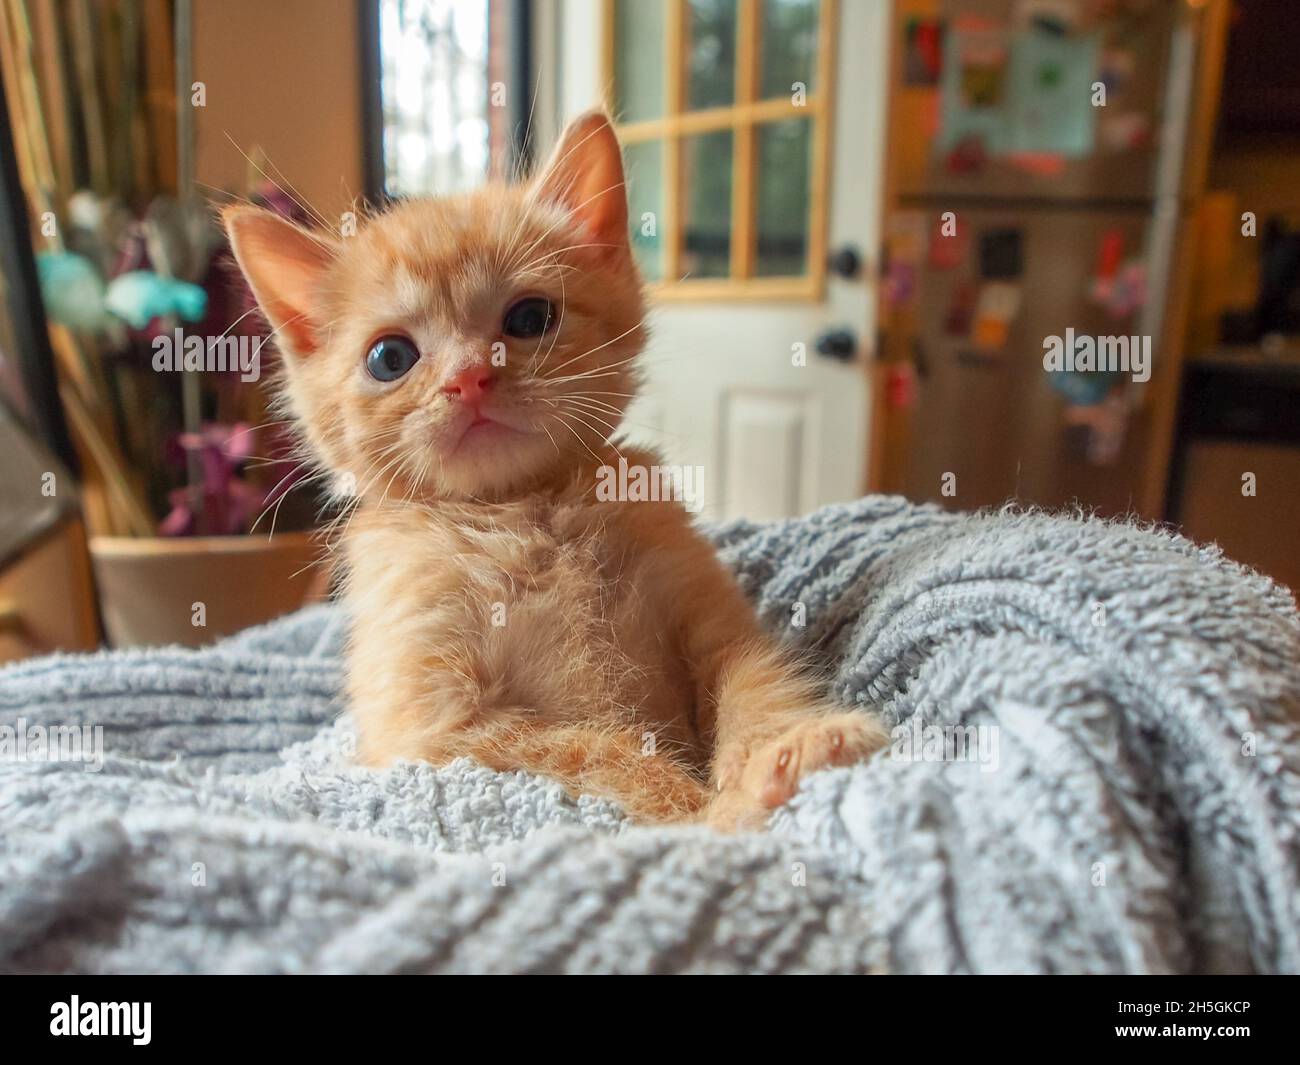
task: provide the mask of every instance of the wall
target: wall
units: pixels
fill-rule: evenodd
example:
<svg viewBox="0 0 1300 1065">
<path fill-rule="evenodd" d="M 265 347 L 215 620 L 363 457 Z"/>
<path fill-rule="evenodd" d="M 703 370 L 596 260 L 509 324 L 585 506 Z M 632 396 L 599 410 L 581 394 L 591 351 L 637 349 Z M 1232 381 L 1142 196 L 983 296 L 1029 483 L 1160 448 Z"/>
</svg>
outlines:
<svg viewBox="0 0 1300 1065">
<path fill-rule="evenodd" d="M 251 167 L 240 151 L 252 155 L 259 146 L 284 176 L 276 179 L 332 220 L 363 194 L 362 99 L 357 4 L 351 0 L 196 0 L 194 7 L 194 78 L 206 84 L 207 105 L 196 110 L 196 180 L 245 195 Z"/>
</svg>

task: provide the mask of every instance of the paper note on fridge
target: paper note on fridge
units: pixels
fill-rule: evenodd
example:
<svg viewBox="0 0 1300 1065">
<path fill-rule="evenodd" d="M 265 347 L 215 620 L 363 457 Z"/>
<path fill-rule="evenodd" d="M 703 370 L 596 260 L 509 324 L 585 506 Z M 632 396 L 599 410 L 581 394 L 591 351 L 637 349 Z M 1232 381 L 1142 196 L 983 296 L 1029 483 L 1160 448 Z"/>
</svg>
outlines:
<svg viewBox="0 0 1300 1065">
<path fill-rule="evenodd" d="M 1010 57 L 1009 36 L 1003 28 L 993 25 L 958 23 L 951 28 L 944 40 L 944 58 L 941 70 L 942 130 L 940 149 L 947 152 L 964 140 L 974 139 L 982 142 L 987 153 L 993 155 L 1007 151 L 1007 87 Z"/>
<path fill-rule="evenodd" d="M 1009 150 L 1018 153 L 1055 153 L 1069 157 L 1086 156 L 1094 150 L 1097 110 L 1093 103 L 1093 85 L 1097 78 L 1100 50 L 1100 36 L 1060 36 L 1036 30 L 1017 35 L 1013 51 L 1009 100 Z"/>
<path fill-rule="evenodd" d="M 939 149 L 946 152 L 965 139 L 978 138 L 990 155 L 1054 155 L 1073 157 L 1088 155 L 1095 149 L 1096 117 L 1092 91 L 1099 65 L 1100 37 L 1096 35 L 1059 35 L 1035 29 L 1010 33 L 1000 29 L 982 28 L 969 30 L 956 29 L 947 35 L 942 76 L 942 132 Z"/>
</svg>

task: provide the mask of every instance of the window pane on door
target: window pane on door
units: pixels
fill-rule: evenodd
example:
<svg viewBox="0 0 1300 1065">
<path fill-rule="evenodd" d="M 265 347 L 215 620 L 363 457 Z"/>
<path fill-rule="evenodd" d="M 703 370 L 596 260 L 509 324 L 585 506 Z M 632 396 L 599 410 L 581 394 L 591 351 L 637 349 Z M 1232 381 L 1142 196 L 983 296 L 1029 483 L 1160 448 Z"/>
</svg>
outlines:
<svg viewBox="0 0 1300 1065">
<path fill-rule="evenodd" d="M 631 122 L 662 117 L 665 111 L 664 44 L 666 37 L 665 4 L 640 0 L 615 0 L 614 49 L 615 76 L 614 95 L 615 119 L 621 122 Z"/>
<path fill-rule="evenodd" d="M 682 146 L 684 218 L 683 222 L 682 271 L 691 277 L 718 278 L 728 276 L 730 263 L 733 135 L 730 129 L 682 138 Z"/>
<path fill-rule="evenodd" d="M 667 298 L 767 298 L 776 292 L 793 299 L 821 298 L 825 272 L 820 251 L 827 212 L 820 198 L 830 145 L 825 127 L 832 107 L 821 58 L 830 54 L 833 6 L 814 0 L 606 0 L 605 12 L 611 13 L 603 72 L 627 155 L 631 244 L 647 278 Z"/>
<path fill-rule="evenodd" d="M 763 0 L 761 39 L 760 93 L 763 99 L 791 96 L 795 84 L 803 84 L 810 93 L 815 87 L 819 5 L 818 0 Z"/>
<path fill-rule="evenodd" d="M 797 118 L 757 126 L 757 215 L 755 227 L 757 240 L 755 271 L 758 276 L 794 276 L 806 274 L 809 237 L 809 205 L 811 201 L 811 119 Z"/>
<path fill-rule="evenodd" d="M 663 275 L 661 226 L 663 217 L 663 141 L 654 140 L 630 144 L 624 150 L 629 202 L 629 219 L 632 247 L 646 279 L 650 281 L 661 280 Z"/>
<path fill-rule="evenodd" d="M 687 19 L 688 59 L 687 109 L 696 110 L 732 105 L 735 97 L 736 44 L 737 20 L 736 0 L 690 0 Z"/>
</svg>

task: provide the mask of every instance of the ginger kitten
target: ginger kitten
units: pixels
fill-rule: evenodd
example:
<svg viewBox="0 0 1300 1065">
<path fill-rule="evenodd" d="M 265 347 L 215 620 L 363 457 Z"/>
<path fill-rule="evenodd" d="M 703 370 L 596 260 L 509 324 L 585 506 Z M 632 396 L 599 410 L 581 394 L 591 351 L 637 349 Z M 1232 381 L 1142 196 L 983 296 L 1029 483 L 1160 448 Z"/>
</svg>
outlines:
<svg viewBox="0 0 1300 1065">
<path fill-rule="evenodd" d="M 637 386 L 636 358 L 646 342 L 642 283 L 631 253 L 620 148 L 606 117 L 592 112 L 571 123 L 545 173 L 527 185 L 401 203 L 365 223 L 354 237 L 334 240 L 247 205 L 229 208 L 223 216 L 236 256 L 284 353 L 283 399 L 314 457 L 360 499 L 342 537 L 350 613 L 349 694 L 364 763 L 378 766 L 403 757 L 441 764 L 463 755 L 500 770 L 525 769 L 554 777 L 571 791 L 609 796 L 646 821 L 706 820 L 722 829 L 758 825 L 813 771 L 862 759 L 885 743 L 875 719 L 827 705 L 760 626 L 748 601 L 678 502 L 600 502 L 595 491 L 601 466 L 658 464 L 656 455 L 609 443 Z"/>
</svg>

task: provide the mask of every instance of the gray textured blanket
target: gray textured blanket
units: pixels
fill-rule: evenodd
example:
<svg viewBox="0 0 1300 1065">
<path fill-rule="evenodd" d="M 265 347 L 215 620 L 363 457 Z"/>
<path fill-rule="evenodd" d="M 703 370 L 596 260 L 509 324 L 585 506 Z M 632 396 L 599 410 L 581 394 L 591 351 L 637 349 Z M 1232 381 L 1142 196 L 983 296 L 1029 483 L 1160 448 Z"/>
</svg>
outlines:
<svg viewBox="0 0 1300 1065">
<path fill-rule="evenodd" d="M 885 716 L 896 742 L 867 765 L 817 774 L 765 832 L 724 838 L 704 828 L 634 829 L 608 801 L 570 798 L 545 780 L 459 762 L 440 770 L 412 763 L 378 773 L 349 765 L 351 733 L 339 699 L 341 619 L 335 608 L 315 608 L 196 653 L 174 649 L 37 660 L 0 672 L 0 826 L 0 968 L 10 971 L 1285 971 L 1300 972 L 1300 623 L 1290 596 L 1260 577 L 1174 536 L 1091 520 L 1019 512 L 960 517 L 890 498 L 870 498 L 789 523 L 726 526 L 715 537 L 771 628 L 817 655 L 837 699 Z"/>
</svg>

